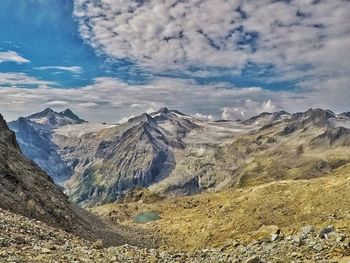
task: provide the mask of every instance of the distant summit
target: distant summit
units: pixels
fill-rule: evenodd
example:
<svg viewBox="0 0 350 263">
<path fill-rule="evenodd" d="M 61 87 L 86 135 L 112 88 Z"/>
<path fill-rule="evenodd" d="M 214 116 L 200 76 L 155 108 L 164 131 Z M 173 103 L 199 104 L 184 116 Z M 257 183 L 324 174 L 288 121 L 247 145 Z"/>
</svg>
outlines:
<svg viewBox="0 0 350 263">
<path fill-rule="evenodd" d="M 339 114 L 338 117 L 343 118 L 350 118 L 350 112 L 346 112 Z"/>
<path fill-rule="evenodd" d="M 75 120 L 76 122 L 81 123 L 88 122 L 84 120 L 79 118 L 78 116 L 69 109 L 67 109 L 59 113 L 60 116 L 71 119 L 71 120 Z"/>
<path fill-rule="evenodd" d="M 50 128 L 57 128 L 66 125 L 70 125 L 86 123 L 86 121 L 82 119 L 81 119 L 69 109 L 67 109 L 61 112 L 56 112 L 50 108 L 47 108 L 41 112 L 33 114 L 27 117 L 26 118 L 26 119 L 38 124 L 44 125 L 49 127 Z"/>
<path fill-rule="evenodd" d="M 289 113 L 285 111 L 279 111 L 277 112 L 272 113 L 266 112 L 264 112 L 256 116 L 254 116 L 248 119 L 243 121 L 242 123 L 250 125 L 252 124 L 261 125 L 265 125 L 278 121 L 286 119 L 290 117 L 290 113 Z"/>
<path fill-rule="evenodd" d="M 72 125 L 86 123 L 86 121 L 80 118 L 69 109 L 67 109 L 61 112 L 56 112 L 50 108 L 46 108 L 46 109 L 38 113 L 33 114 L 27 117 L 21 117 L 15 121 L 9 123 L 10 129 L 16 133 L 17 140 L 21 150 L 27 158 L 34 161 L 42 169 L 53 178 L 56 183 L 60 183 L 68 179 L 71 175 L 71 170 L 61 158 L 57 146 L 52 140 L 53 130 L 66 125 Z"/>
</svg>

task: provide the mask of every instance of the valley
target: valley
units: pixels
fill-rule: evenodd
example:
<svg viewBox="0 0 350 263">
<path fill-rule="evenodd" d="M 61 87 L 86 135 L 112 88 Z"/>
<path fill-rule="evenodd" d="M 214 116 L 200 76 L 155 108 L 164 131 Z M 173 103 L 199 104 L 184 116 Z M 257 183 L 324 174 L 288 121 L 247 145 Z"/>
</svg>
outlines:
<svg viewBox="0 0 350 263">
<path fill-rule="evenodd" d="M 1 167 L 1 193 L 3 197 L 0 225 L 5 231 L 0 238 L 0 259 L 9 262 L 21 260 L 25 262 L 111 262 L 321 262 L 348 262 L 350 254 L 350 202 L 350 131 L 348 127 L 350 120 L 347 114 L 335 114 L 329 110 L 311 109 L 305 112 L 290 114 L 285 112 L 265 113 L 243 121 L 203 121 L 177 111 L 163 108 L 156 112 L 135 117 L 122 124 L 96 124 L 86 122 L 69 110 L 59 113 L 50 109 L 9 123 L 10 131 L 3 119 L 1 149 L 4 162 Z M 16 205 L 20 199 L 25 200 L 22 206 Z M 42 231 L 41 238 L 36 235 L 36 231 Z"/>
</svg>

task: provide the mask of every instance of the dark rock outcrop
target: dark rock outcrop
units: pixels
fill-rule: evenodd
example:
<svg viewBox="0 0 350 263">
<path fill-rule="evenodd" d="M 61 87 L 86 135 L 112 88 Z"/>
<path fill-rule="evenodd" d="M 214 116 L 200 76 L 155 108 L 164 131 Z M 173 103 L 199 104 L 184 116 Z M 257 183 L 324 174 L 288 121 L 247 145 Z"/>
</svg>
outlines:
<svg viewBox="0 0 350 263">
<path fill-rule="evenodd" d="M 331 127 L 333 128 L 328 128 L 325 132 L 318 136 L 314 138 L 311 142 L 311 143 L 314 147 L 327 146 L 331 147 L 342 146 L 350 146 L 350 129 L 342 127 Z"/>
</svg>

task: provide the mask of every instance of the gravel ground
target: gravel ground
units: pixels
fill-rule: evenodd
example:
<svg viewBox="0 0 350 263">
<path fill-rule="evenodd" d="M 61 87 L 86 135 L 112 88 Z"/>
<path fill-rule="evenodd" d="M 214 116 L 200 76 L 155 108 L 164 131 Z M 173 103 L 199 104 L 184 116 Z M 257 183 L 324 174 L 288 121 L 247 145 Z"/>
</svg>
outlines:
<svg viewBox="0 0 350 263">
<path fill-rule="evenodd" d="M 138 262 L 224 262 L 244 262 L 248 263 L 269 262 L 333 262 L 346 263 L 350 262 L 350 238 L 331 226 L 323 229 L 316 229 L 312 226 L 306 226 L 293 236 L 284 236 L 277 227 L 262 230 L 264 233 L 260 238 L 249 245 L 245 245 L 236 240 L 232 240 L 232 243 L 221 248 L 203 250 L 195 252 L 168 252 L 155 249 L 138 248 L 133 246 L 127 245 L 115 247 L 104 247 L 101 241 L 89 242 L 60 230 L 51 227 L 39 221 L 26 218 L 0 209 L 0 262 L 10 262 L 14 263 L 27 262 Z"/>
</svg>

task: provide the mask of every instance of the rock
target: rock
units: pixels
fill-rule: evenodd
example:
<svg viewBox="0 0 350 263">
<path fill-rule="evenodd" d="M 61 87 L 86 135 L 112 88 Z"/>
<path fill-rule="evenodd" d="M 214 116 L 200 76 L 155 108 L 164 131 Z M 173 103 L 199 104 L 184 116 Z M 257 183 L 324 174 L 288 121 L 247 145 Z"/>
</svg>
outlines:
<svg viewBox="0 0 350 263">
<path fill-rule="evenodd" d="M 54 242 L 50 241 L 44 244 L 44 248 L 46 248 L 50 250 L 55 250 L 56 248 L 56 246 Z"/>
<path fill-rule="evenodd" d="M 69 244 L 69 243 L 68 239 L 63 246 L 63 248 L 62 246 L 63 250 L 69 250 L 71 248 Z"/>
<path fill-rule="evenodd" d="M 254 232 L 253 236 L 252 236 L 255 241 L 256 239 L 258 243 L 262 243 L 265 242 L 267 243 L 271 241 L 273 236 L 274 236 L 275 239 L 277 237 L 273 235 L 277 235 L 277 236 L 281 235 L 281 231 L 279 227 L 277 226 L 272 225 L 268 226 L 264 226 L 260 227 L 260 229 Z"/>
<path fill-rule="evenodd" d="M 232 243 L 232 247 L 237 248 L 239 245 L 240 247 L 240 242 L 236 240 L 235 239 Z"/>
<path fill-rule="evenodd" d="M 51 253 L 51 250 L 47 248 L 43 247 L 42 249 L 41 247 L 41 253 L 42 253 L 46 254 Z"/>
<path fill-rule="evenodd" d="M 336 237 L 336 243 L 339 243 L 345 240 L 345 236 L 341 234 L 338 234 Z"/>
<path fill-rule="evenodd" d="M 262 262 L 259 257 L 255 256 L 251 257 L 244 262 L 246 263 L 261 263 Z"/>
<path fill-rule="evenodd" d="M 313 246 L 313 249 L 320 252 L 321 251 L 323 250 L 323 246 L 319 243 L 317 243 L 317 244 Z"/>
<path fill-rule="evenodd" d="M 303 235 L 309 235 L 314 232 L 315 232 L 315 230 L 314 226 L 308 225 L 310 226 L 306 226 L 302 228 L 302 231 L 301 231 Z"/>
<path fill-rule="evenodd" d="M 330 225 L 331 226 L 329 226 L 325 228 L 321 229 L 318 236 L 320 237 L 318 238 L 326 238 L 326 239 L 328 238 L 328 234 L 334 231 L 334 227 Z"/>
<path fill-rule="evenodd" d="M 271 241 L 274 242 L 282 239 L 284 237 L 282 235 L 278 234 L 273 234 L 271 237 Z"/>
<path fill-rule="evenodd" d="M 302 239 L 298 236 L 296 236 L 292 238 L 292 243 L 298 246 L 302 246 L 304 243 Z"/>
<path fill-rule="evenodd" d="M 5 238 L 0 238 L 0 247 L 5 247 L 7 242 L 6 242 Z"/>
<path fill-rule="evenodd" d="M 100 240 L 95 241 L 91 246 L 91 248 L 96 249 L 102 249 L 103 248 L 103 244 L 102 240 L 98 239 Z"/>
</svg>

